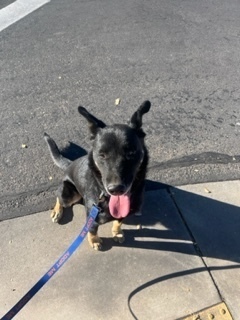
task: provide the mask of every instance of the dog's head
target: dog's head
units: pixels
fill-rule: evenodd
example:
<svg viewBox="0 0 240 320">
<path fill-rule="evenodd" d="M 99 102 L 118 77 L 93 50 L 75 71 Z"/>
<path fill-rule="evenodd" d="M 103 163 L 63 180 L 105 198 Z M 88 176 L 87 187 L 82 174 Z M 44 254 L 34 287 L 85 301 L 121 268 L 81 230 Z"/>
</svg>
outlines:
<svg viewBox="0 0 240 320">
<path fill-rule="evenodd" d="M 92 115 L 83 107 L 78 108 L 79 113 L 87 119 L 89 125 L 90 137 L 93 141 L 93 147 L 91 153 L 94 163 L 101 176 L 102 183 L 107 193 L 111 196 L 116 196 L 129 195 L 132 185 L 144 159 L 146 156 L 146 149 L 144 145 L 144 138 L 145 134 L 142 128 L 142 116 L 149 111 L 151 105 L 149 101 L 145 101 L 132 116 L 128 124 L 119 124 L 107 125 L 103 122 Z"/>
</svg>

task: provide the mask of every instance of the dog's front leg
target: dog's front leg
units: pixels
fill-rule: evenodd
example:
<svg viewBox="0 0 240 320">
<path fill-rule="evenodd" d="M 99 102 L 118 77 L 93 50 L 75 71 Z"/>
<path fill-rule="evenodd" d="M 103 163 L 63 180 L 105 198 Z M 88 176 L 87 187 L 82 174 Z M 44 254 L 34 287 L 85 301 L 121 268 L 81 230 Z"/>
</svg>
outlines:
<svg viewBox="0 0 240 320">
<path fill-rule="evenodd" d="M 124 233 L 121 228 L 122 222 L 122 220 L 114 220 L 113 223 L 112 231 L 113 239 L 116 242 L 123 243 L 125 239 L 124 234 Z"/>
<path fill-rule="evenodd" d="M 95 222 L 91 228 L 88 233 L 88 241 L 91 247 L 95 250 L 101 250 L 102 248 L 102 239 L 98 236 L 97 231 L 98 233 L 98 224 Z"/>
</svg>

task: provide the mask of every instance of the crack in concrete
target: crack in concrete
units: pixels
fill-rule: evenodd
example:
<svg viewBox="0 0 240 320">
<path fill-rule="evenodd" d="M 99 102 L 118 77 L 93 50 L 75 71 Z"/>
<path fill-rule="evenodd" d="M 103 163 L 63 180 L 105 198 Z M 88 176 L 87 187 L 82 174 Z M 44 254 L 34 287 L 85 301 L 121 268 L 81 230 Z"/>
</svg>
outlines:
<svg viewBox="0 0 240 320">
<path fill-rule="evenodd" d="M 173 193 L 171 187 L 166 189 L 170 196 L 172 200 L 183 223 L 190 237 L 197 255 L 198 255 L 207 271 L 216 289 L 220 299 L 222 300 L 220 301 L 224 301 L 224 300 L 219 287 L 218 286 L 213 276 L 211 271 L 211 267 L 208 266 L 204 259 L 204 256 L 200 247 L 197 242 L 191 229 L 183 215 L 179 206 L 178 205 Z"/>
</svg>

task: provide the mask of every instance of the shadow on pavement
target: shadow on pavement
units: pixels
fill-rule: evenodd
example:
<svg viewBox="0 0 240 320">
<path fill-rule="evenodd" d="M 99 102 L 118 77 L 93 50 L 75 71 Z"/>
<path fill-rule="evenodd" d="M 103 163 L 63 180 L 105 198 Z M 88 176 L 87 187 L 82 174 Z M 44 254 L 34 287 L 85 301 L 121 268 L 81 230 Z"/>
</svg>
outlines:
<svg viewBox="0 0 240 320">
<path fill-rule="evenodd" d="M 151 286 L 155 285 L 158 283 L 173 279 L 175 278 L 182 277 L 198 273 L 207 271 L 205 267 L 201 267 L 199 268 L 195 268 L 190 270 L 186 270 L 178 272 L 168 274 L 151 280 L 152 281 L 147 282 L 140 286 L 135 289 L 129 294 L 127 302 L 128 302 L 128 307 L 130 312 L 134 319 L 138 320 L 138 319 L 131 306 L 131 301 L 134 296 L 144 290 Z M 226 266 L 218 267 L 218 266 L 210 268 L 210 271 L 216 271 L 234 269 L 239 269 L 240 267 L 239 265 L 229 265 L 231 266 Z"/>
<path fill-rule="evenodd" d="M 72 142 L 69 142 L 67 146 L 63 149 L 61 149 L 61 154 L 65 157 L 73 161 L 87 154 L 87 151 L 83 148 L 76 144 Z"/>
<path fill-rule="evenodd" d="M 240 245 L 239 241 L 240 219 L 240 208 L 237 206 L 189 192 L 167 185 L 148 181 L 146 199 L 142 217 L 138 218 L 131 217 L 127 222 L 131 225 L 141 224 L 144 228 L 140 230 L 125 230 L 126 240 L 121 246 L 150 250 L 156 250 L 181 253 L 186 255 L 186 260 L 188 255 L 198 255 L 210 261 L 205 263 L 203 267 L 200 267 L 167 274 L 151 280 L 139 286 L 130 293 L 127 300 L 129 310 L 134 319 L 138 319 L 137 318 L 131 306 L 131 301 L 134 296 L 149 287 L 164 281 L 206 271 L 206 266 L 210 273 L 215 271 L 239 269 L 240 265 L 233 264 L 240 262 Z M 217 259 L 216 261 L 210 259 Z"/>
<path fill-rule="evenodd" d="M 236 262 L 240 263 L 240 244 L 239 240 L 240 220 L 240 207 L 213 199 L 189 192 L 184 191 L 174 187 L 155 182 L 147 181 L 146 195 L 143 213 L 142 217 L 131 217 L 125 222 L 128 224 L 140 224 L 145 227 L 140 230 L 125 230 L 126 236 L 126 242 L 121 245 L 132 247 L 155 250 L 175 251 L 187 254 L 195 253 L 190 248 L 192 245 L 189 240 L 193 242 L 201 252 L 202 256 Z M 181 232 L 182 227 L 178 229 L 178 226 L 183 223 L 188 232 Z M 161 229 L 152 227 L 159 224 L 163 226 Z M 165 242 L 160 241 L 155 239 L 161 239 Z M 148 191 L 158 191 L 152 193 Z M 146 239 L 152 239 L 147 242 Z M 175 217 L 177 212 L 178 218 Z"/>
</svg>

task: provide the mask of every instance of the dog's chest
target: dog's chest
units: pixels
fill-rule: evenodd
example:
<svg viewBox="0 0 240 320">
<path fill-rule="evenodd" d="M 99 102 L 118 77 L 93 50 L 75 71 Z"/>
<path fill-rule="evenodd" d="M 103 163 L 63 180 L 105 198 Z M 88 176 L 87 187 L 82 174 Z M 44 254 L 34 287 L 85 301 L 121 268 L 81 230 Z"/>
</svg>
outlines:
<svg viewBox="0 0 240 320">
<path fill-rule="evenodd" d="M 98 222 L 99 224 L 103 224 L 109 221 L 114 220 L 114 219 L 110 213 L 109 207 L 109 203 L 110 197 L 108 196 L 102 195 L 104 196 L 101 196 L 98 203 L 98 207 L 99 207 L 101 211 L 100 212 L 98 215 Z"/>
</svg>

